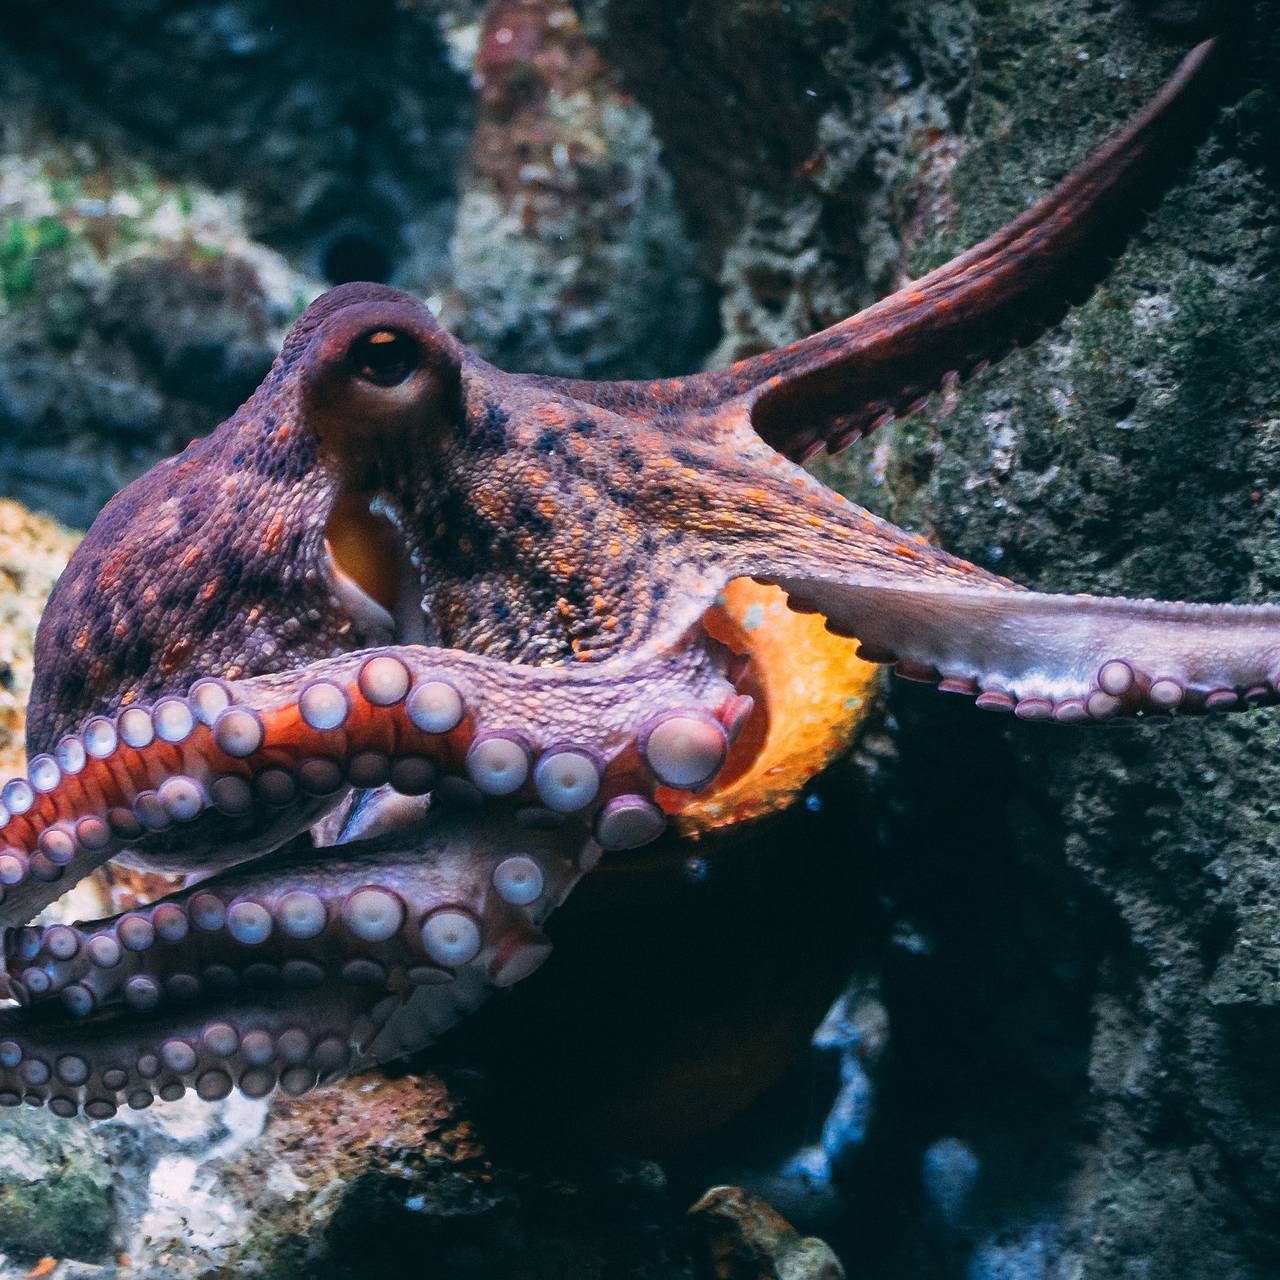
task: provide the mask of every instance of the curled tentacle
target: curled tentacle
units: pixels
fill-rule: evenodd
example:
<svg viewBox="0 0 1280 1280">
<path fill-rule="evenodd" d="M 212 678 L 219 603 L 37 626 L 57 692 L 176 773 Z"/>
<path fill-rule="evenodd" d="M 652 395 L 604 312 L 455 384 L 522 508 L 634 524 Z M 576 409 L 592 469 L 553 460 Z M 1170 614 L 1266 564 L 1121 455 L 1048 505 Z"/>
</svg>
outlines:
<svg viewBox="0 0 1280 1280">
<path fill-rule="evenodd" d="M 58 999 L 73 1016 L 83 1017 L 107 1006 L 124 1004 L 140 1012 L 246 986 L 302 990 L 342 982 L 388 990 L 450 980 L 456 967 L 480 962 L 494 985 L 507 986 L 547 954 L 535 928 L 563 900 L 582 871 L 574 855 L 582 837 L 505 825 L 501 842 L 490 837 L 484 822 L 474 825 L 465 856 L 445 825 L 434 819 L 406 855 L 406 831 L 372 841 L 285 856 L 231 871 L 118 917 L 75 926 L 63 924 L 9 930 L 4 941 L 10 993 L 31 1007 Z"/>
<path fill-rule="evenodd" d="M 664 821 L 651 796 L 658 784 L 690 791 L 708 783 L 724 761 L 732 729 L 741 722 L 741 701 L 723 674 L 724 658 L 704 643 L 690 643 L 667 653 L 593 667 L 525 669 L 461 653 L 408 646 L 339 657 L 296 672 L 237 682 L 199 681 L 187 694 L 89 721 L 80 734 L 63 738 L 54 754 L 34 757 L 27 779 L 16 779 L 0 791 L 0 884 L 5 890 L 0 923 L 21 923 L 113 853 L 126 849 L 131 860 L 170 871 L 226 866 L 278 846 L 332 808 L 350 788 L 386 785 L 417 795 L 440 785 L 455 796 L 498 799 L 528 810 L 529 821 L 555 822 L 570 816 L 593 824 L 601 846 L 623 848 L 655 837 Z"/>
<path fill-rule="evenodd" d="M 61 1114 L 110 1115 L 122 1103 L 137 1107 L 194 1088 L 204 1098 L 218 1098 L 235 1089 L 261 1097 L 277 1086 L 294 1095 L 360 1068 L 424 1047 L 495 992 L 535 972 L 551 950 L 540 926 L 582 875 L 580 830 L 526 830 L 507 818 L 433 814 L 421 825 L 386 838 L 271 860 L 271 865 L 232 872 L 110 921 L 11 932 L 6 943 L 11 988 L 31 1007 L 0 1016 L 0 1105 L 46 1103 Z"/>
<path fill-rule="evenodd" d="M 295 1097 L 371 1062 L 368 1048 L 391 1013 L 392 996 L 378 1000 L 371 991 L 353 987 L 342 993 L 255 993 L 252 999 L 212 1012 L 194 1009 L 141 1023 L 123 1010 L 70 1026 L 59 1017 L 12 1011 L 0 1012 L 0 1106 L 45 1105 L 64 1118 L 81 1112 L 91 1119 L 109 1118 L 123 1105 L 142 1110 L 156 1100 L 180 1099 L 189 1087 L 207 1101 L 226 1097 L 234 1088 L 250 1097 L 265 1097 L 278 1087 Z"/>
<path fill-rule="evenodd" d="M 1216 71 L 1223 61 L 1217 41 L 1206 41 L 1190 52 L 1155 99 L 1119 133 L 1031 208 L 975 247 L 858 314 L 812 336 L 721 369 L 666 382 L 594 384 L 545 379 L 531 380 L 622 414 L 649 416 L 657 404 L 673 417 L 713 413 L 736 401 L 749 409 L 754 427 L 773 447 L 795 459 L 825 448 L 834 452 L 892 418 L 916 411 L 948 379 L 967 376 L 1045 331 L 1091 292 L 1144 214 L 1175 175 L 1210 114 L 1216 95 Z"/>
</svg>

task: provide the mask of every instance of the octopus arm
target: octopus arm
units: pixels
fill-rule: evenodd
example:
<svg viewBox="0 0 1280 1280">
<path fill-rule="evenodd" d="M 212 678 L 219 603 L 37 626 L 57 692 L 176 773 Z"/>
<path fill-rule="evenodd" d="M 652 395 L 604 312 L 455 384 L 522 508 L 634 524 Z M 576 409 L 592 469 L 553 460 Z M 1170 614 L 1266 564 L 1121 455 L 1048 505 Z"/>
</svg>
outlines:
<svg viewBox="0 0 1280 1280">
<path fill-rule="evenodd" d="M 192 1090 L 210 1101 L 237 1089 L 254 1098 L 280 1089 L 293 1096 L 371 1065 L 426 1047 L 495 993 L 535 973 L 552 949 L 541 926 L 579 880 L 581 833 L 569 827 L 531 832 L 501 814 L 444 812 L 391 836 L 298 854 L 235 870 L 110 920 L 9 931 L 5 941 L 8 992 L 27 1008 L 0 1015 L 0 1105 L 45 1104 L 59 1114 L 111 1115 L 122 1102 L 136 1108 Z"/>
<path fill-rule="evenodd" d="M 189 1087 L 209 1102 L 225 1097 L 235 1089 L 249 1097 L 264 1097 L 278 1089 L 296 1096 L 368 1063 L 364 1055 L 352 1052 L 352 1028 L 362 1026 L 376 1000 L 369 990 L 352 987 L 344 992 L 256 991 L 226 1002 L 217 1010 L 183 1007 L 143 1020 L 129 1008 L 110 1010 L 85 1021 L 72 1021 L 57 1011 L 0 1010 L 0 1107 L 45 1106 L 62 1118 L 81 1113 L 93 1120 L 114 1116 L 122 1105 L 141 1110 L 156 1100 L 180 1099 Z"/>
<path fill-rule="evenodd" d="M 623 414 L 713 415 L 730 405 L 748 408 L 754 427 L 768 443 L 791 458 L 805 458 L 824 448 L 833 452 L 894 417 L 915 411 L 944 383 L 967 376 L 1044 332 L 1093 290 L 1151 206 L 1175 176 L 1211 114 L 1222 57 L 1218 41 L 1209 40 L 1192 49 L 1158 95 L 1124 129 L 1031 208 L 973 248 L 856 315 L 810 337 L 722 369 L 666 382 L 579 383 L 541 379 L 562 391 Z"/>
<path fill-rule="evenodd" d="M 946 380 L 962 378 L 1040 335 L 1092 291 L 1171 178 L 1178 173 L 1212 101 L 1216 45 L 1208 40 L 1189 53 L 1160 94 L 1121 132 L 1030 209 L 972 249 L 846 321 L 783 350 L 762 355 L 728 371 L 725 389 L 741 389 L 751 402 L 753 425 L 770 444 L 792 457 L 808 455 L 823 446 L 834 452 L 888 419 L 914 411 Z"/>
<path fill-rule="evenodd" d="M 422 795 L 441 786 L 475 800 L 525 806 L 588 829 L 602 848 L 627 848 L 659 835 L 664 820 L 652 797 L 659 784 L 694 790 L 718 770 L 743 713 L 720 651 L 689 637 L 667 649 L 589 666 L 527 668 L 456 651 L 414 646 L 371 650 L 322 661 L 300 670 L 237 681 L 200 679 L 187 692 L 91 719 L 0 790 L 0 925 L 22 924 L 111 855 L 169 872 L 216 870 L 270 852 L 313 825 L 352 791 L 390 786 L 404 795 Z"/>
<path fill-rule="evenodd" d="M 1013 712 L 1022 718 L 1071 723 L 1099 722 L 1126 716 L 1232 710 L 1275 701 L 1280 690 L 1280 606 L 1202 604 L 1039 593 L 992 581 L 968 586 L 956 580 L 907 582 L 872 576 L 842 578 L 823 575 L 778 578 L 797 606 L 826 615 L 832 628 L 859 638 L 863 657 L 892 664 L 906 677 L 938 683 L 941 690 L 975 695 L 980 708 Z"/>
</svg>

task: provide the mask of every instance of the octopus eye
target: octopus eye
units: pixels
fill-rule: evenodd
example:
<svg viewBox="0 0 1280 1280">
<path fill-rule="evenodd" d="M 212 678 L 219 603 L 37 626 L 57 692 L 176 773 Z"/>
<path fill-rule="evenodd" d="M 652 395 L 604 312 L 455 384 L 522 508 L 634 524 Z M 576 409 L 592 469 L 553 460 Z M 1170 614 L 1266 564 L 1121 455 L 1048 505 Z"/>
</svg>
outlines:
<svg viewBox="0 0 1280 1280">
<path fill-rule="evenodd" d="M 379 387 L 388 388 L 403 384 L 418 368 L 421 353 L 418 344 L 405 334 L 388 329 L 374 331 L 356 340 L 351 349 L 350 358 L 356 373 L 360 378 Z"/>
</svg>

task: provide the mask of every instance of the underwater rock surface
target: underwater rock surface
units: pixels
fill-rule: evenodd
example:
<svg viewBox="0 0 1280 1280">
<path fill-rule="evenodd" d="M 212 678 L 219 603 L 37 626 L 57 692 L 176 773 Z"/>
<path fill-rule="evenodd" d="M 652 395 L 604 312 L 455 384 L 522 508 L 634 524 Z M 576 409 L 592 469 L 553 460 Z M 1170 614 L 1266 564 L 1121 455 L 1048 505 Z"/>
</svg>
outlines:
<svg viewBox="0 0 1280 1280">
<path fill-rule="evenodd" d="M 233 408 L 267 363 L 280 330 L 346 254 L 434 297 L 479 350 L 562 373 L 648 373 L 730 359 L 817 330 L 981 238 L 1049 185 L 1143 102 L 1194 36 L 1120 0 L 908 0 L 858 7 L 821 0 L 581 0 L 576 11 L 602 62 L 537 142 L 571 167 L 565 188 L 504 189 L 492 147 L 469 153 L 482 8 L 464 2 L 369 7 L 352 67 L 336 54 L 355 38 L 335 6 L 264 37 L 261 5 L 144 0 L 53 6 L 14 0 L 22 37 L 0 36 L 0 490 L 82 528 L 112 490 Z M 893 730 L 861 754 L 879 828 L 853 905 L 869 956 L 809 1064 L 720 1138 L 666 1162 L 598 1164 L 526 1179 L 455 1131 L 452 1094 L 413 1077 L 234 1116 L 198 1109 L 89 1128 L 23 1115 L 34 1157 L 70 1170 L 62 1209 L 0 1172 L 0 1247 L 19 1276 L 43 1253 L 80 1260 L 61 1275 L 357 1274 L 371 1239 L 408 1232 L 415 1274 L 674 1277 L 692 1274 L 682 1212 L 712 1181 L 743 1180 L 834 1246 L 850 1274 L 880 1280 L 1103 1280 L 1140 1275 L 1266 1280 L 1280 1271 L 1280 723 L 1275 712 L 1160 729 L 1091 730 L 1006 723 L 903 683 L 892 691 Z M 1030 351 L 1015 354 L 940 405 L 821 466 L 853 497 L 974 561 L 1039 587 L 1202 599 L 1280 599 L 1280 296 L 1277 292 L 1277 5 L 1238 6 L 1252 30 L 1234 69 L 1233 99 L 1193 164 L 1093 298 Z M 0 702 L 20 703 L 25 676 L 2 628 L 24 629 L 67 541 L 14 508 L 0 507 L 0 542 L 12 514 L 24 551 L 0 550 Z M 186 1184 L 200 1232 L 152 1193 L 160 1160 L 189 1161 L 205 1181 Z M 240 112 L 192 105 L 189 83 L 216 70 L 217 101 L 257 104 Z M 630 199 L 605 251 L 592 243 L 603 199 Z M 167 99 L 156 60 L 200 67 Z M 381 110 L 330 118 L 376 82 Z M 551 208 L 550 235 L 526 235 L 525 208 Z M 107 1169 L 135 1171 L 128 1200 L 108 1190 Z M 574 130 L 615 147 L 609 167 Z M 148 133 L 139 120 L 159 113 L 174 129 Z M 719 328 L 696 313 L 718 295 Z M 367 1122 L 367 1148 L 343 1147 Z"/>
<path fill-rule="evenodd" d="M 78 541 L 78 536 L 46 517 L 29 511 L 16 501 L 0 498 L 0 773 L 6 778 L 20 771 L 23 761 L 24 709 L 31 685 L 33 637 L 47 596 Z"/>
</svg>

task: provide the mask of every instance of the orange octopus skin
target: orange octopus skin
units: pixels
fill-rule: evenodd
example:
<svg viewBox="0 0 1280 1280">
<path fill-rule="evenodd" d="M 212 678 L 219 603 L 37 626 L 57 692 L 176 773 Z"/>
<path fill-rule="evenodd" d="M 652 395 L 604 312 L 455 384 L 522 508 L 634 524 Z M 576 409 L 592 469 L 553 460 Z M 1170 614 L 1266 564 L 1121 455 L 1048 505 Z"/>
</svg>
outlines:
<svg viewBox="0 0 1280 1280">
<path fill-rule="evenodd" d="M 344 285 L 317 299 L 293 327 L 268 377 L 233 418 L 117 495 L 88 532 L 55 590 L 40 628 L 28 729 L 28 775 L 0 789 L 0 882 L 7 990 L 28 1008 L 0 1015 L 0 1105 L 34 1104 L 95 1117 L 181 1095 L 297 1093 L 433 1043 L 495 991 L 526 981 L 550 955 L 547 919 L 600 860 L 676 833 L 717 838 L 781 808 L 848 742 L 872 694 L 872 673 L 851 654 L 1027 719 L 1076 724 L 1246 708 L 1280 697 L 1280 609 L 1039 594 L 983 571 L 847 502 L 798 466 L 817 449 L 837 449 L 1043 331 L 1098 280 L 1142 209 L 1176 171 L 1210 105 L 1221 51 L 1211 40 L 1192 50 L 1154 102 L 1040 202 L 959 258 L 825 332 L 720 370 L 667 381 L 592 383 L 501 372 L 466 349 L 415 298 L 377 284 Z M 217 873 L 188 890 L 106 921 L 23 927 L 64 889 L 112 857 L 163 871 Z M 747 1076 L 758 1085 L 796 1041 L 776 1020 Z M 650 884 L 619 859 L 612 883 Z"/>
<path fill-rule="evenodd" d="M 693 838 L 710 837 L 784 810 L 815 775 L 845 751 L 874 704 L 879 669 L 857 657 L 858 642 L 829 632 L 820 616 L 791 612 L 782 591 L 739 578 L 726 587 L 723 601 L 709 612 L 703 622 L 712 636 L 750 658 L 749 677 L 757 708 L 712 788 L 699 795 L 667 791 L 660 795 L 680 835 Z"/>
</svg>

